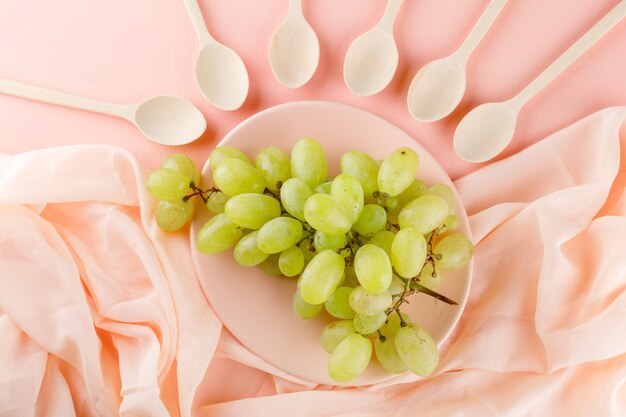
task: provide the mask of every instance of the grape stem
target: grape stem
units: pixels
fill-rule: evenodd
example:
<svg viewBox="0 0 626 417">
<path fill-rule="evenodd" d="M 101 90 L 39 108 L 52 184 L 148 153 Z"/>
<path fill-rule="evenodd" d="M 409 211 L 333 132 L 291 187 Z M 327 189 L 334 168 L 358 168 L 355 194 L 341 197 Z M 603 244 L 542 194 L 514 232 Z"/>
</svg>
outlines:
<svg viewBox="0 0 626 417">
<path fill-rule="evenodd" d="M 214 187 L 204 190 L 197 187 L 193 181 L 190 181 L 189 188 L 194 192 L 182 198 L 183 202 L 187 201 L 191 198 L 198 195 L 206 205 L 209 197 L 214 193 L 220 191 L 218 188 Z"/>
</svg>

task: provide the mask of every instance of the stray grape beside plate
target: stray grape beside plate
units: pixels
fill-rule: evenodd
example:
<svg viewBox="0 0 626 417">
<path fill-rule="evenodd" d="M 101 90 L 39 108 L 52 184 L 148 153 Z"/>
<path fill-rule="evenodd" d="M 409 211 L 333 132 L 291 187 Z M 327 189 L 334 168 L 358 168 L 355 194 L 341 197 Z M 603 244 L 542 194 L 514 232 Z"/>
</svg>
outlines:
<svg viewBox="0 0 626 417">
<path fill-rule="evenodd" d="M 196 234 L 209 217 L 209 213 L 204 210 L 192 222 L 191 234 L 193 258 L 202 288 L 215 311 L 226 327 L 245 347 L 276 368 L 299 379 L 321 384 L 340 385 L 329 377 L 327 371 L 328 354 L 321 346 L 319 340 L 322 328 L 335 319 L 330 317 L 303 320 L 292 312 L 292 300 L 297 278 L 276 277 L 267 275 L 258 268 L 246 268 L 237 264 L 230 252 L 214 255 L 204 255 L 197 250 L 194 240 Z M 385 159 L 394 149 L 405 146 L 414 149 L 421 159 L 418 177 L 428 184 L 443 183 L 455 188 L 446 173 L 430 154 L 405 132 L 384 119 L 360 109 L 341 104 L 328 102 L 297 102 L 277 106 L 259 113 L 246 120 L 227 135 L 219 145 L 229 145 L 242 150 L 252 157 L 264 147 L 275 146 L 288 152 L 298 140 L 304 137 L 313 137 L 324 146 L 329 163 L 329 175 L 333 176 L 339 173 L 339 158 L 348 150 L 357 149 L 368 153 L 377 159 Z M 462 270 L 447 272 L 438 291 L 458 302 L 458 306 L 447 305 L 423 294 L 414 295 L 406 309 L 413 319 L 427 329 L 440 347 L 458 321 L 467 299 L 471 280 L 472 262 Z M 361 376 L 345 385 L 370 385 L 398 377 L 388 373 L 374 360 Z M 466 213 L 457 195 L 457 215 L 460 220 L 458 232 L 471 237 Z M 211 177 L 208 161 L 202 171 L 205 180 Z"/>
</svg>

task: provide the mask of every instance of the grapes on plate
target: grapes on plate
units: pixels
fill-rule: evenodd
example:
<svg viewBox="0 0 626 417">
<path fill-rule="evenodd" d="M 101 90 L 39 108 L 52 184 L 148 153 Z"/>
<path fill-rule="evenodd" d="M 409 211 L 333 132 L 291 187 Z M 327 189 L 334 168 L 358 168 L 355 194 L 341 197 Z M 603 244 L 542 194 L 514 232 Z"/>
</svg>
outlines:
<svg viewBox="0 0 626 417">
<path fill-rule="evenodd" d="M 293 313 L 304 320 L 322 316 L 338 319 L 323 328 L 320 339 L 321 347 L 329 353 L 327 368 L 330 377 L 339 383 L 349 383 L 363 373 L 369 364 L 373 351 L 381 365 L 390 373 L 410 372 L 426 376 L 436 369 L 438 362 L 437 346 L 427 329 L 414 322 L 403 310 L 411 295 L 421 292 L 449 304 L 456 303 L 436 291 L 442 284 L 445 271 L 465 268 L 471 260 L 474 248 L 469 237 L 453 232 L 459 228 L 456 195 L 448 184 L 427 184 L 417 178 L 420 157 L 411 148 L 399 148 L 380 161 L 360 150 L 350 150 L 341 155 L 339 174 L 331 178 L 325 151 L 315 139 L 300 139 L 291 150 L 268 146 L 253 156 L 231 146 L 218 146 L 209 155 L 210 177 L 202 178 L 194 162 L 183 154 L 173 154 L 146 178 L 147 191 L 156 198 L 155 219 L 160 228 L 169 232 L 182 229 L 202 207 L 212 216 L 198 231 L 194 241 L 200 253 L 211 254 L 232 250 L 232 258 L 241 266 L 258 268 L 268 275 L 294 277 Z M 193 206 L 198 199 L 204 204 Z"/>
</svg>

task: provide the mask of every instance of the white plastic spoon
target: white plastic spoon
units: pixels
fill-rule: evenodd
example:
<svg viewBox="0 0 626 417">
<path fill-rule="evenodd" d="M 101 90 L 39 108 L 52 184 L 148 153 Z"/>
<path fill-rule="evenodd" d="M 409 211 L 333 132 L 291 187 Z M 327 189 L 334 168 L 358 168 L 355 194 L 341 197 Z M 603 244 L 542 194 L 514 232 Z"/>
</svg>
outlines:
<svg viewBox="0 0 626 417">
<path fill-rule="evenodd" d="M 290 0 L 288 13 L 286 18 L 272 35 L 269 54 L 272 71 L 279 82 L 290 88 L 299 88 L 309 81 L 317 69 L 319 58 L 319 42 L 315 32 L 303 16 L 301 4 L 301 0 Z"/>
<path fill-rule="evenodd" d="M 454 137 L 454 149 L 458 156 L 469 162 L 484 162 L 498 155 L 510 142 L 514 134 L 518 115 L 521 109 L 530 99 L 547 85 L 626 16 L 626 0 L 622 0 L 612 10 L 577 41 L 523 90 L 510 100 L 502 102 L 488 103 L 476 107 L 463 118 L 457 128 Z"/>
<path fill-rule="evenodd" d="M 353 41 L 349 48 L 345 57 L 343 70 L 345 83 L 351 92 L 360 96 L 367 96 L 375 94 L 382 90 L 391 82 L 396 70 L 399 56 L 393 33 L 393 25 L 399 9 L 402 4 L 402 0 L 389 0 L 383 16 L 376 26 Z"/>
<path fill-rule="evenodd" d="M 450 114 L 459 104 L 464 94 L 466 86 L 466 70 L 467 62 L 471 54 L 490 28 L 504 6 L 508 0 L 492 0 L 488 5 L 462 45 L 453 53 L 447 57 L 430 62 L 420 69 L 414 77 L 408 90 L 407 103 L 410 113 L 417 121 L 430 122 L 439 120 Z"/>
<path fill-rule="evenodd" d="M 230 48 L 218 42 L 211 36 L 206 27 L 197 0 L 183 0 L 198 37 L 200 50 L 197 58 L 195 71 L 197 83 L 206 99 L 216 107 L 223 110 L 236 110 L 243 104 L 247 96 L 249 87 L 249 80 L 246 68 L 239 55 Z"/>
<path fill-rule="evenodd" d="M 125 119 L 136 125 L 147 138 L 157 143 L 165 145 L 181 145 L 189 143 L 201 136 L 206 128 L 206 120 L 200 111 L 191 103 L 182 97 L 170 96 L 158 96 L 147 100 L 139 104 L 126 105 L 114 104 L 51 90 L 40 87 L 9 80 L 0 79 L 0 93 L 73 108 L 115 116 Z"/>
</svg>

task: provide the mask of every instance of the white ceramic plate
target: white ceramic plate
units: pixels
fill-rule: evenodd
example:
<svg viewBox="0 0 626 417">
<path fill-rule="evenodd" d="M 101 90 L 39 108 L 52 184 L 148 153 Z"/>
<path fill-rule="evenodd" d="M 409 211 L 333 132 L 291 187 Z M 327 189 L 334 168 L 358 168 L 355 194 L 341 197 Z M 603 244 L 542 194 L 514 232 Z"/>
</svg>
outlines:
<svg viewBox="0 0 626 417">
<path fill-rule="evenodd" d="M 222 322 L 239 341 L 251 351 L 273 366 L 295 377 L 316 383 L 335 385 L 367 385 L 386 381 L 397 376 L 388 374 L 374 359 L 363 375 L 347 384 L 337 384 L 328 376 L 326 368 L 328 353 L 320 346 L 319 339 L 323 327 L 334 319 L 324 312 L 314 319 L 302 320 L 292 312 L 292 300 L 297 278 L 274 277 L 265 275 L 259 268 L 247 268 L 240 266 L 233 260 L 232 250 L 214 255 L 205 255 L 196 250 L 194 239 L 197 232 L 209 217 L 207 210 L 202 210 L 202 214 L 196 216 L 191 229 L 193 258 L 205 294 Z M 331 175 L 338 174 L 340 155 L 351 149 L 358 149 L 368 153 L 376 159 L 383 159 L 398 147 L 411 147 L 421 156 L 418 177 L 428 184 L 445 183 L 454 188 L 446 172 L 426 150 L 404 131 L 382 118 L 360 109 L 338 103 L 313 101 L 289 103 L 270 108 L 251 117 L 232 130 L 221 142 L 242 150 L 252 158 L 264 147 L 277 146 L 288 152 L 301 137 L 312 137 L 319 141 L 326 150 Z M 456 325 L 467 300 L 471 279 L 471 264 L 463 270 L 445 273 L 443 285 L 437 291 L 458 302 L 459 306 L 451 306 L 422 294 L 415 294 L 405 309 L 414 320 L 426 328 L 440 347 Z M 457 215 L 460 220 L 459 232 L 471 237 L 466 212 L 457 194 Z M 203 167 L 203 178 L 211 179 L 208 163 Z"/>
</svg>

